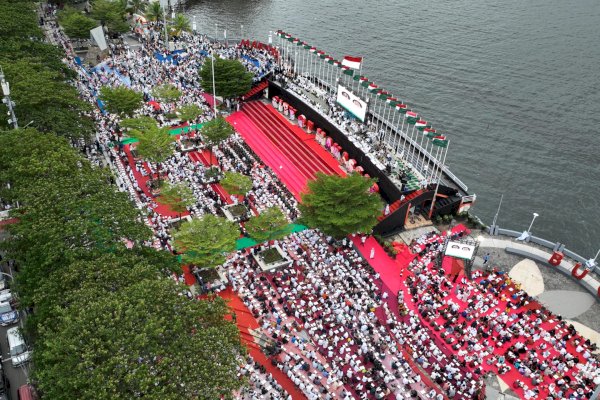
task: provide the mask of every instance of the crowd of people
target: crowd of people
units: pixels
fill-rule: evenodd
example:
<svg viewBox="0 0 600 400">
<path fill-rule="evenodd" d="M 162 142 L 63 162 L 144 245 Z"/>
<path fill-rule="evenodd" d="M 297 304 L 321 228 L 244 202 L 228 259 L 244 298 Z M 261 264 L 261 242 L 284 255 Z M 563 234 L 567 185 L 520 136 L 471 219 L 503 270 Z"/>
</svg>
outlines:
<svg viewBox="0 0 600 400">
<path fill-rule="evenodd" d="M 368 262 L 353 249 L 350 239 L 340 244 L 316 230 L 304 230 L 268 245 L 280 247 L 292 264 L 274 272 L 262 272 L 252 255 L 255 251 L 241 250 L 231 255 L 223 267 L 235 291 L 261 325 L 258 334 L 265 338 L 271 361 L 309 399 L 363 399 L 444 398 L 473 399 L 483 396 L 485 374 L 491 371 L 512 382 L 515 390 L 525 398 L 588 399 L 595 385 L 600 384 L 600 370 L 594 344 L 578 335 L 573 327 L 540 306 L 498 270 L 485 276 L 475 272 L 473 282 L 463 277 L 457 282 L 451 281 L 438 261 L 447 238 L 434 232 L 417 239 L 410 250 L 417 256 L 403 273 L 404 285 L 398 293 L 391 292 Z M 87 68 L 78 63 L 70 43 L 53 22 L 54 7 L 48 6 L 44 19 L 50 38 L 66 50 L 65 63 L 79 73 L 75 83 L 83 98 L 96 105 L 98 93 L 103 86 L 125 85 L 143 93 L 147 102 L 136 114 L 153 117 L 161 127 L 179 124 L 167 116 L 183 105 L 196 104 L 204 113 L 190 124 L 204 123 L 215 116 L 199 83 L 198 69 L 212 50 L 223 57 L 240 59 L 257 78 L 274 67 L 273 55 L 267 51 L 213 45 L 198 35 L 183 33 L 178 41 L 187 50 L 174 61 L 166 56 L 160 33 L 150 25 L 136 50 L 124 44 L 111 44 L 111 56 L 95 68 Z M 145 185 L 146 178 L 157 178 L 158 166 L 132 157 L 130 145 L 124 145 L 120 118 L 98 107 L 88 115 L 96 121 L 97 133 L 94 143 L 81 146 L 94 163 L 112 165 L 117 173 L 116 183 L 148 217 L 146 222 L 155 232 L 154 247 L 171 250 L 171 218 L 160 213 L 152 188 Z M 202 142 L 200 131 L 183 134 L 182 140 L 199 140 L 195 151 L 209 150 L 223 170 L 240 172 L 251 177 L 254 185 L 244 201 L 257 214 L 272 206 L 280 207 L 291 222 L 298 217 L 297 201 L 236 133 L 218 147 L 210 148 Z M 196 203 L 187 210 L 191 217 L 221 213 L 221 206 L 228 201 L 207 182 L 206 171 L 212 162 L 192 157 L 180 142 L 162 168 L 164 178 L 173 183 L 184 183 L 192 189 Z M 250 359 L 240 359 L 239 376 L 246 379 L 249 385 L 234 395 L 239 399 L 291 399 L 282 386 L 263 366 Z M 351 135 L 359 135 L 367 150 L 386 164 L 392 161 L 379 143 L 380 133 L 347 119 L 331 98 L 324 94 L 331 120 Z M 172 102 L 153 102 L 152 88 L 167 83 L 177 86 L 183 96 Z M 310 90 L 312 82 L 300 77 L 288 85 Z"/>
</svg>

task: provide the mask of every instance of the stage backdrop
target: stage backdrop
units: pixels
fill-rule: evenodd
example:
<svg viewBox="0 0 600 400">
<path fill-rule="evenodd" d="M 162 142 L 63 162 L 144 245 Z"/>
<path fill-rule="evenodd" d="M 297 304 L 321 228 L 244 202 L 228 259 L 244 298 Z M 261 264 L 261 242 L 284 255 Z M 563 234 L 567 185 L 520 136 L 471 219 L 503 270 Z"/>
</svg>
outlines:
<svg viewBox="0 0 600 400">
<path fill-rule="evenodd" d="M 342 85 L 338 85 L 337 96 L 337 103 L 361 121 L 364 122 L 366 116 L 367 110 L 367 103 L 359 97 L 354 94 L 348 89 Z"/>
</svg>

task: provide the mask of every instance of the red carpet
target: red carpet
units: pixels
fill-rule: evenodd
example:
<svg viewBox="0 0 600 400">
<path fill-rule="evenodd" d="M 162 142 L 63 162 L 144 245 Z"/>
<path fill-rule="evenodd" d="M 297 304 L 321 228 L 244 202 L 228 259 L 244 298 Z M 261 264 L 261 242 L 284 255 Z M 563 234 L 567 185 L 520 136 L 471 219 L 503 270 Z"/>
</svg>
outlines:
<svg viewBox="0 0 600 400">
<path fill-rule="evenodd" d="M 403 279 L 400 278 L 401 270 L 400 262 L 390 257 L 372 235 L 368 237 L 364 245 L 361 244 L 360 238 L 358 235 L 350 238 L 358 250 L 380 276 L 383 282 L 395 296 L 403 286 Z M 372 247 L 375 251 L 374 258 L 370 259 L 370 254 Z"/>
<path fill-rule="evenodd" d="M 281 370 L 271 364 L 270 359 L 263 354 L 258 345 L 254 342 L 254 338 L 249 331 L 250 329 L 254 330 L 259 328 L 259 324 L 239 297 L 233 292 L 231 288 L 227 289 L 219 293 L 219 296 L 225 299 L 229 302 L 229 306 L 233 309 L 236 315 L 236 323 L 240 332 L 242 341 L 247 348 L 249 353 L 256 362 L 263 366 L 292 397 L 293 400 L 306 399 L 306 397 Z"/>
<path fill-rule="evenodd" d="M 232 114 L 228 119 L 242 136 L 247 143 L 261 158 L 264 162 L 276 172 L 282 181 L 297 198 L 306 187 L 307 181 L 315 179 L 317 172 L 341 175 L 345 174 L 333 156 L 330 154 L 315 141 L 313 136 L 306 134 L 303 130 L 289 122 L 272 107 L 257 101 L 246 103 L 242 111 Z"/>
<path fill-rule="evenodd" d="M 206 101 L 210 106 L 212 108 L 214 108 L 215 99 L 214 98 L 211 94 L 207 93 L 202 93 L 202 95 Z"/>
<path fill-rule="evenodd" d="M 183 265 L 182 268 L 184 279 L 186 285 L 191 286 L 195 284 L 196 280 L 195 276 L 191 273 L 190 268 L 188 265 Z"/>
</svg>

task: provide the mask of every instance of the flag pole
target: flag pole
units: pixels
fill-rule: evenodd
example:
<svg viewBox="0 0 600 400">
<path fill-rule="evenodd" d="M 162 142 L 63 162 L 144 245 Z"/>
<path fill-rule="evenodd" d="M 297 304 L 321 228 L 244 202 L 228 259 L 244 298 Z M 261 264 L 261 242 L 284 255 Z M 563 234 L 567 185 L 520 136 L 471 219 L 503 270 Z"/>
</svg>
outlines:
<svg viewBox="0 0 600 400">
<path fill-rule="evenodd" d="M 439 172 L 438 176 L 435 189 L 430 208 L 428 218 L 431 219 L 439 188 L 441 173 L 444 167 L 446 158 L 448 151 L 450 141 L 447 142 L 446 150 L 444 154 L 442 165 L 440 169 L 440 174 Z"/>
</svg>

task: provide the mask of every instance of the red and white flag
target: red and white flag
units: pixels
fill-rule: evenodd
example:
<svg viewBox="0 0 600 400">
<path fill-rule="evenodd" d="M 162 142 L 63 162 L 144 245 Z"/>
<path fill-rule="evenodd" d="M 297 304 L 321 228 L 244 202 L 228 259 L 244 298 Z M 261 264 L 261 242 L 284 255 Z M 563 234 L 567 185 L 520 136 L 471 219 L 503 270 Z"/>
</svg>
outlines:
<svg viewBox="0 0 600 400">
<path fill-rule="evenodd" d="M 342 63 L 343 66 L 346 66 L 353 69 L 359 70 L 361 66 L 362 61 L 362 57 L 361 57 L 344 56 Z"/>
</svg>

